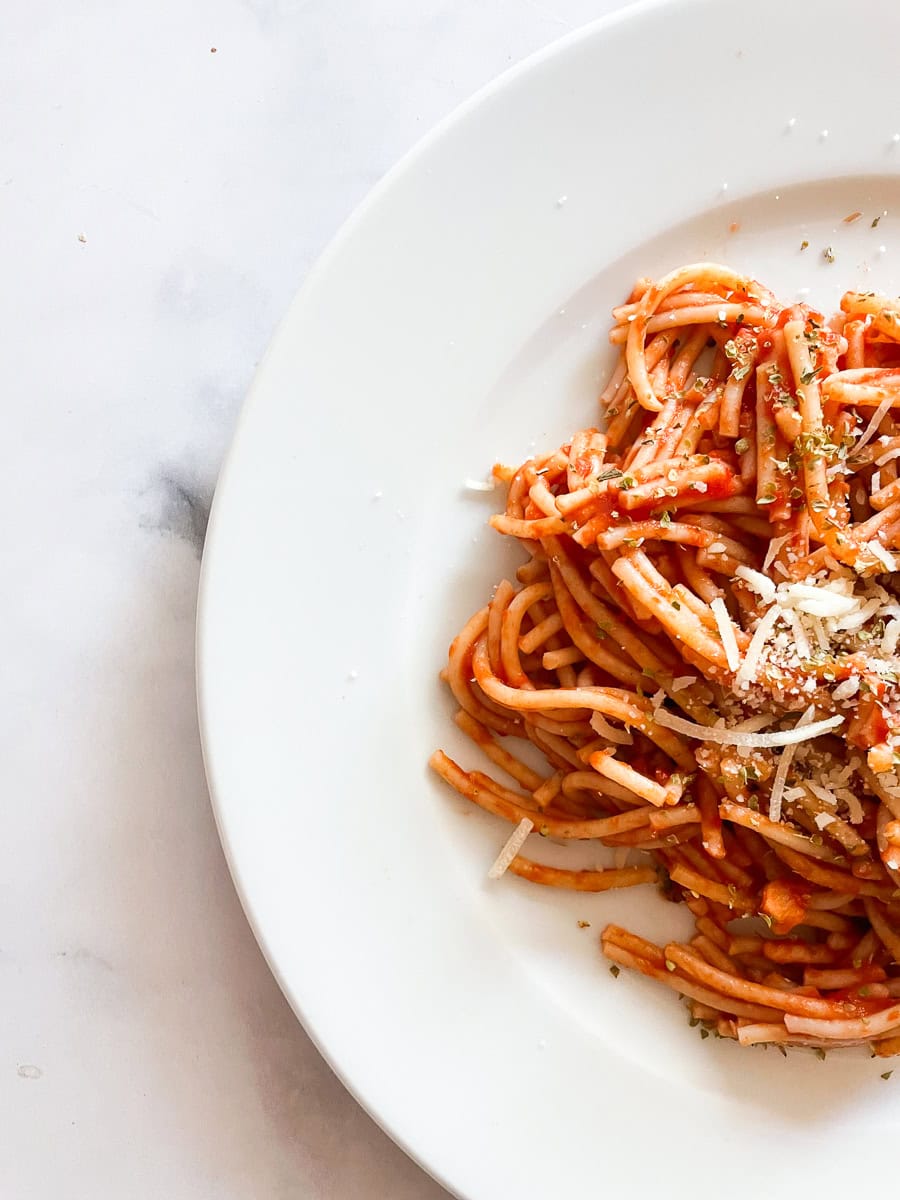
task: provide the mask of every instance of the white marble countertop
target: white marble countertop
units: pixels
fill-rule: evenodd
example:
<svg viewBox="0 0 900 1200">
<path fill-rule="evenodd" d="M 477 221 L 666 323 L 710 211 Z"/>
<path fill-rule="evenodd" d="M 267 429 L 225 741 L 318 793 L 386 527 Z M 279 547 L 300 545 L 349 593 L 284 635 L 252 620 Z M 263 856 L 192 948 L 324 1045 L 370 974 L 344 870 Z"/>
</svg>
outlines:
<svg viewBox="0 0 900 1200">
<path fill-rule="evenodd" d="M 278 1200 L 290 1197 L 434 1200 L 445 1193 L 386 1138 L 333 1077 L 282 999 L 243 917 L 216 836 L 199 752 L 193 674 L 195 595 L 205 523 L 216 474 L 244 393 L 274 325 L 326 241 L 380 175 L 444 113 L 514 61 L 622 0 L 159 0 L 155 5 L 128 0 L 34 0 L 5 7 L 0 20 L 0 375 L 5 412 L 2 555 L 4 831 L 0 880 L 0 1112 L 0 1195 L 11 1200 Z"/>
</svg>

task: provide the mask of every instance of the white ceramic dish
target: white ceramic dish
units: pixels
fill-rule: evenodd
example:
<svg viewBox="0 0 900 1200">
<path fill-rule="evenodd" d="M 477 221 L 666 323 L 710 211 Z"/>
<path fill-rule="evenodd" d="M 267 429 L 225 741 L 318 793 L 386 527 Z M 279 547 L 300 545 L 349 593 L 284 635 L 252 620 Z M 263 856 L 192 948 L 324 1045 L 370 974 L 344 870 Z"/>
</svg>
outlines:
<svg viewBox="0 0 900 1200">
<path fill-rule="evenodd" d="M 258 374 L 217 494 L 203 570 L 199 639 L 201 715 L 209 775 L 224 844 L 250 921 L 290 1002 L 337 1072 L 385 1128 L 436 1177 L 468 1200 L 533 1199 L 591 1190 L 689 1197 L 791 1196 L 808 1184 L 823 1199 L 886 1174 L 900 1093 L 863 1054 L 816 1059 L 699 1040 L 673 996 L 640 979 L 609 977 L 595 935 L 609 918 L 657 935 L 680 917 L 653 894 L 558 895 L 510 878 L 489 886 L 484 874 L 508 831 L 430 779 L 424 763 L 436 744 L 471 760 L 449 720 L 452 707 L 435 680 L 450 638 L 506 567 L 499 538 L 483 528 L 494 498 L 463 494 L 462 481 L 593 421 L 598 383 L 608 366 L 607 315 L 637 277 L 703 257 L 729 262 L 789 296 L 802 287 L 827 306 L 849 285 L 899 290 L 900 114 L 894 99 L 900 8 L 869 0 L 850 7 L 832 0 L 762 0 L 752 6 L 704 0 L 638 7 L 569 38 L 506 76 L 449 120 L 385 180 L 331 246 L 293 305 Z"/>
</svg>

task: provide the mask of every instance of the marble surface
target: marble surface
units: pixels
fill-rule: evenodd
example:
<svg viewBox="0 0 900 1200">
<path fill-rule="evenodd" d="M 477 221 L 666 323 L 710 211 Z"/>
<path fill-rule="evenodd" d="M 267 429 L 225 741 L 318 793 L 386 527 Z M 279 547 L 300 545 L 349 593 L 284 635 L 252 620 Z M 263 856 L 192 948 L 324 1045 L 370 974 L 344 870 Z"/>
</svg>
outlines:
<svg viewBox="0 0 900 1200">
<path fill-rule="evenodd" d="M 0 883 L 0 1112 L 0 1195 L 11 1200 L 231 1200 L 352 1197 L 433 1200 L 446 1194 L 379 1131 L 329 1071 L 283 1001 L 243 917 L 215 833 L 199 751 L 193 673 L 195 596 L 207 515 L 219 465 L 254 368 L 282 311 L 327 240 L 380 175 L 443 114 L 513 61 L 618 4 L 618 0 L 162 0 L 30 0 L 0 13 L 0 379 L 6 420 L 0 483 L 4 583 L 0 595 L 4 647 L 2 735 L 5 792 Z"/>
</svg>

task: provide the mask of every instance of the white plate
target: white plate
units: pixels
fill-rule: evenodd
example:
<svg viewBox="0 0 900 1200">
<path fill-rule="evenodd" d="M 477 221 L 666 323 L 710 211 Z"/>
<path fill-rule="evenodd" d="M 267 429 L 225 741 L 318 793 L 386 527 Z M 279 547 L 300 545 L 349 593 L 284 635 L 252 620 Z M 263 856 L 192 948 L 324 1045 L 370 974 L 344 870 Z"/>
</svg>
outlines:
<svg viewBox="0 0 900 1200">
<path fill-rule="evenodd" d="M 597 931 L 610 918 L 656 935 L 681 917 L 654 894 L 560 895 L 510 878 L 489 886 L 484 873 L 509 830 L 447 792 L 424 767 L 436 744 L 472 761 L 450 721 L 452 706 L 435 681 L 449 639 L 509 564 L 499 538 L 483 528 L 493 499 L 462 493 L 462 482 L 594 421 L 597 385 L 609 365 L 608 314 L 637 277 L 704 257 L 728 262 L 790 296 L 803 287 L 826 306 L 848 285 L 898 290 L 900 253 L 896 79 L 900 7 L 875 1 L 761 0 L 752 5 L 708 1 L 639 8 L 578 33 L 510 73 L 449 120 L 387 178 L 337 238 L 294 303 L 258 374 L 217 494 L 203 572 L 199 649 L 202 720 L 208 769 L 223 841 L 250 920 L 289 1000 L 336 1070 L 382 1125 L 437 1178 L 469 1200 L 536 1200 L 586 1188 L 683 1197 L 792 1196 L 814 1176 L 817 1197 L 835 1197 L 886 1172 L 900 1111 L 899 1092 L 865 1056 L 793 1057 L 698 1039 L 672 995 L 638 978 L 611 978 L 597 950 Z"/>
</svg>

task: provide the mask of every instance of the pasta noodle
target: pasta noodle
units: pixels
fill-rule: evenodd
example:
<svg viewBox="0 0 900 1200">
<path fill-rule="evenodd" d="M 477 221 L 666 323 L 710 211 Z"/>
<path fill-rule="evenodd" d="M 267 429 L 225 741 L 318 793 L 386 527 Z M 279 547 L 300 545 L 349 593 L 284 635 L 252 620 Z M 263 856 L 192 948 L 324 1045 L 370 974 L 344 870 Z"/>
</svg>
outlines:
<svg viewBox="0 0 900 1200">
<path fill-rule="evenodd" d="M 455 637 L 443 675 L 459 707 L 456 723 L 508 782 L 435 752 L 430 765 L 458 793 L 517 827 L 491 870 L 546 886 L 591 893 L 655 882 L 692 912 L 697 932 L 689 942 L 658 946 L 611 924 L 600 941 L 607 958 L 666 984 L 687 1000 L 693 1021 L 745 1045 L 840 1047 L 871 1043 L 879 1056 L 900 1052 L 900 586 L 900 303 L 872 293 L 846 292 L 838 312 L 827 318 L 805 304 L 783 305 L 761 284 L 719 264 L 698 263 L 640 283 L 614 315 L 611 341 L 621 354 L 600 402 L 600 420 L 551 453 L 492 473 L 507 489 L 506 510 L 490 519 L 495 531 L 518 539 L 528 559 Z M 523 850 L 542 835 L 617 846 L 615 868 L 579 870 L 541 864 Z M 523 761 L 518 742 L 531 742 L 544 758 L 543 770 Z"/>
</svg>

